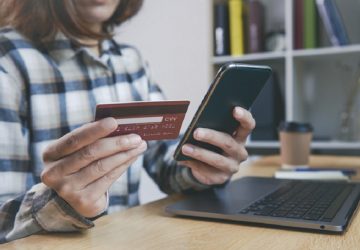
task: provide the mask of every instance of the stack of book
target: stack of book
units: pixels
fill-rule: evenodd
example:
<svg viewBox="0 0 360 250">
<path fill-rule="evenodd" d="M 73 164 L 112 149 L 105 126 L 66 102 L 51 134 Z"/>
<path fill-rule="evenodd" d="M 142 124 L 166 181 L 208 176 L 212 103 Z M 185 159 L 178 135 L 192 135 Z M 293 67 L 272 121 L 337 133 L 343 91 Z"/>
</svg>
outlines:
<svg viewBox="0 0 360 250">
<path fill-rule="evenodd" d="M 264 28 L 265 8 L 260 0 L 227 0 L 215 4 L 215 22 L 214 33 L 215 47 L 214 52 L 215 56 L 223 56 L 227 55 L 236 56 L 240 56 L 247 53 L 256 53 L 265 51 L 265 32 Z M 319 34 L 319 25 L 323 25 L 330 42 L 334 46 L 342 46 L 350 44 L 349 37 L 340 11 L 335 0 L 293 0 L 294 12 L 294 49 L 309 49 L 321 46 Z"/>
<path fill-rule="evenodd" d="M 320 17 L 330 41 L 333 46 L 341 46 L 350 44 L 346 28 L 335 0 L 294 0 L 294 49 L 309 49 L 319 47 L 318 26 L 318 19 Z"/>
<path fill-rule="evenodd" d="M 275 172 L 274 177 L 280 179 L 289 179 L 312 180 L 323 180 L 350 181 L 351 177 L 356 175 L 357 173 L 356 169 L 352 168 L 348 169 L 344 168 L 328 168 L 322 167 L 318 168 L 314 167 L 307 168 L 295 168 L 291 170 L 279 170 Z"/>
<path fill-rule="evenodd" d="M 239 56 L 248 53 L 255 53 L 264 51 L 264 7 L 260 1 L 256 0 L 228 0 L 228 2 L 215 4 L 215 27 L 214 31 L 215 43 L 215 55 L 218 56 L 230 55 L 235 56 Z"/>
</svg>

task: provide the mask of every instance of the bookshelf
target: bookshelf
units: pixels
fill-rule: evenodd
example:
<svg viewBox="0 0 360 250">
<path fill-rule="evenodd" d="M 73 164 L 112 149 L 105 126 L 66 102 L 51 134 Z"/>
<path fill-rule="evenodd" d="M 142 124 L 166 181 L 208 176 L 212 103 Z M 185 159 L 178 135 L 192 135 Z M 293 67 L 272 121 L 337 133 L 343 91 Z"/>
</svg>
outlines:
<svg viewBox="0 0 360 250">
<path fill-rule="evenodd" d="M 261 0 L 265 10 L 265 33 L 270 32 L 274 29 L 283 31 L 286 48 L 282 51 L 250 53 L 238 56 L 212 56 L 211 65 L 214 75 L 222 64 L 229 62 L 237 62 L 249 64 L 263 64 L 271 66 L 277 74 L 281 92 L 284 98 L 285 120 L 309 122 L 314 126 L 314 138 L 312 144 L 313 153 L 351 155 L 360 153 L 360 88 L 354 99 L 352 117 L 349 123 L 351 125 L 348 133 L 340 133 L 346 107 L 360 75 L 360 30 L 357 26 L 360 22 L 360 17 L 357 12 L 360 8 L 359 0 L 335 1 L 341 14 L 349 36 L 350 44 L 345 46 L 332 46 L 320 17 L 317 17 L 317 45 L 310 49 L 295 49 L 294 43 L 296 28 L 294 17 L 295 0 Z M 265 154 L 278 152 L 280 143 L 276 140 L 255 140 L 250 138 L 247 147 L 251 153 Z M 228 2 L 223 0 L 212 0 L 214 4 Z"/>
</svg>

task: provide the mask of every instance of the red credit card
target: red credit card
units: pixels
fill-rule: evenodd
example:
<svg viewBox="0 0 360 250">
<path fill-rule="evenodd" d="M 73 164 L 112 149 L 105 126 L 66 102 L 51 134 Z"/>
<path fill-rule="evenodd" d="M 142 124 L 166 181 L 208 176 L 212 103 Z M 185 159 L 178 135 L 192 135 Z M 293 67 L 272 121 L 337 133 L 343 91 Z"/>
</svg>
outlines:
<svg viewBox="0 0 360 250">
<path fill-rule="evenodd" d="M 153 140 L 176 139 L 178 136 L 190 101 L 165 101 L 143 102 L 138 102 L 121 103 L 99 104 L 96 107 L 95 120 L 99 120 L 108 117 L 112 117 L 116 119 L 118 123 L 118 128 L 108 136 L 115 136 L 134 133 L 140 135 L 143 140 Z"/>
</svg>

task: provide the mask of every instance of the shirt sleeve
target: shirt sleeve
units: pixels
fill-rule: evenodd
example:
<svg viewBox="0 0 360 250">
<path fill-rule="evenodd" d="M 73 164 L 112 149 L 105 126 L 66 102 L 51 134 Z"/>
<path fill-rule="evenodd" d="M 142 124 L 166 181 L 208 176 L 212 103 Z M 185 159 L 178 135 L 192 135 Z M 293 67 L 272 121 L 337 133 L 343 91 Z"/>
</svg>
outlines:
<svg viewBox="0 0 360 250">
<path fill-rule="evenodd" d="M 173 154 L 178 143 L 177 139 L 172 141 L 167 141 L 149 142 L 148 149 L 144 155 L 144 165 L 145 169 L 149 175 L 158 185 L 160 189 L 164 192 L 168 194 L 175 193 L 189 193 L 195 191 L 200 191 L 209 188 L 210 186 L 200 183 L 193 175 L 190 168 L 181 165 L 173 159 Z"/>
<path fill-rule="evenodd" d="M 27 184 L 32 175 L 32 170 L 30 157 L 29 128 L 27 121 L 27 112 L 24 85 L 18 76 L 17 78 L 15 71 L 11 75 L 8 68 L 4 67 L 5 62 L 0 57 L 0 166 L 0 243 L 2 243 L 27 236 L 42 231 L 54 232 L 75 231 L 92 227 L 94 225 L 92 221 L 81 216 L 52 190 L 43 184 L 40 183 L 28 188 Z"/>
<path fill-rule="evenodd" d="M 150 141 L 148 144 L 148 149 L 144 155 L 144 160 L 143 164 L 145 169 L 149 175 L 158 185 L 161 190 L 167 194 L 180 192 L 184 193 L 203 190 L 209 188 L 210 186 L 200 183 L 193 175 L 191 171 L 188 167 L 180 165 L 174 158 L 173 155 L 180 140 L 167 140 L 165 141 Z M 152 79 L 148 65 L 144 62 L 144 66 L 148 81 L 149 100 L 154 101 L 165 100 L 164 95 L 160 88 Z"/>
</svg>

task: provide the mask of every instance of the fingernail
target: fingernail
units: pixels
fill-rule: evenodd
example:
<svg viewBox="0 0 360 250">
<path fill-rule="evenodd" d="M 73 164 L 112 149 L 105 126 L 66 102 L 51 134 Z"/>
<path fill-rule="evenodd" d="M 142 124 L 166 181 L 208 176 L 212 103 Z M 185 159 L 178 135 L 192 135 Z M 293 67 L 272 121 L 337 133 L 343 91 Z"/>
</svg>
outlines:
<svg viewBox="0 0 360 250">
<path fill-rule="evenodd" d="M 194 148 L 193 147 L 188 145 L 184 145 L 182 148 L 182 152 L 187 155 L 190 155 L 194 152 Z"/>
<path fill-rule="evenodd" d="M 116 127 L 117 129 L 117 123 L 115 119 L 110 117 L 108 118 L 104 118 L 106 119 L 101 120 L 101 125 L 105 128 L 111 130 L 115 130 Z"/>
<path fill-rule="evenodd" d="M 195 132 L 195 137 L 196 139 L 200 139 L 204 138 L 205 134 L 203 130 L 201 129 L 196 129 Z"/>
<path fill-rule="evenodd" d="M 242 118 L 244 114 L 244 110 L 242 108 L 238 107 L 236 107 L 235 110 L 235 114 L 237 118 Z"/>
<path fill-rule="evenodd" d="M 139 148 L 142 152 L 146 150 L 147 148 L 147 143 L 144 141 L 142 141 L 141 146 L 140 144 Z"/>
<path fill-rule="evenodd" d="M 129 142 L 130 140 L 130 144 L 134 145 L 138 145 L 142 140 L 140 136 L 136 134 L 132 134 L 131 136 L 130 134 Z"/>
</svg>

